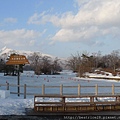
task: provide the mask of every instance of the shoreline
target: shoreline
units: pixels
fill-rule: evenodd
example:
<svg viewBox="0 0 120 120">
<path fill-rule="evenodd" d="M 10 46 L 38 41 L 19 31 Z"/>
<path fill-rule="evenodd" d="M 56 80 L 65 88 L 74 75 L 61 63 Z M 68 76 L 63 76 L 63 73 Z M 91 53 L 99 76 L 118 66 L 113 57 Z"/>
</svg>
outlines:
<svg viewBox="0 0 120 120">
<path fill-rule="evenodd" d="M 92 76 L 88 76 L 87 78 L 91 78 L 102 79 L 115 80 L 119 81 L 120 79 L 120 78 L 110 77 L 98 77 L 94 76 L 96 77 Z"/>
</svg>

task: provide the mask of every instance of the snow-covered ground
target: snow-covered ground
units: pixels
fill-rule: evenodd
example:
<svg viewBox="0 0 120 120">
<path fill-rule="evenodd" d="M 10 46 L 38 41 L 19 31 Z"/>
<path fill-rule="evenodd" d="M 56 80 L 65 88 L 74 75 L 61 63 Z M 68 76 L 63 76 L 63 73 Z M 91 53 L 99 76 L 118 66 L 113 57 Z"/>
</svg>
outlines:
<svg viewBox="0 0 120 120">
<path fill-rule="evenodd" d="M 91 73 L 86 73 L 86 75 L 92 78 L 95 78 L 93 77 L 98 78 L 107 78 L 120 79 L 120 74 L 119 74 L 115 76 L 111 75 L 113 74 L 108 72 L 102 71 L 100 72 L 103 74 Z"/>
<path fill-rule="evenodd" d="M 96 79 L 88 78 L 80 78 L 76 77 L 76 74 L 66 70 L 60 73 L 62 74 L 59 75 L 39 75 L 41 76 L 33 75 L 35 74 L 31 71 L 23 71 L 25 72 L 21 74 L 20 80 L 20 84 L 22 85 L 27 84 L 27 85 L 40 86 L 43 84 L 44 84 L 47 86 L 60 86 L 60 84 L 63 84 L 63 86 L 76 86 L 79 84 L 82 86 L 92 86 L 97 84 L 100 85 L 112 86 L 112 84 L 119 86 L 120 86 L 120 82 L 115 80 Z M 11 95 L 7 98 L 6 99 L 0 98 L 0 115 L 25 115 L 25 108 L 33 108 L 34 104 L 34 101 L 33 96 L 27 96 L 26 100 L 25 98 L 24 100 L 22 95 L 21 94 L 19 98 L 16 94 L 9 94 Z M 15 76 L 4 76 L 1 72 L 0 74 L 0 84 L 4 84 L 7 82 L 10 84 L 17 84 L 17 77 Z M 40 93 L 42 91 L 38 88 L 30 88 L 26 90 L 29 92 L 36 92 Z M 77 89 L 71 88 L 67 88 L 69 89 L 64 89 L 65 92 L 77 93 Z M 88 99 L 67 99 L 67 101 L 88 101 Z M 59 92 L 59 89 L 58 91 L 53 89 L 47 89 L 46 92 L 50 93 Z M 94 91 L 92 88 L 90 92 L 90 90 L 85 89 L 81 91 L 84 93 L 92 92 Z M 112 89 L 106 88 L 105 90 L 101 89 L 99 90 L 102 92 L 108 92 Z M 10 87 L 10 91 L 14 91 L 18 89 L 14 87 Z M 0 90 L 5 90 L 6 88 L 2 86 L 1 85 Z M 120 92 L 119 88 L 114 91 Z M 104 100 L 112 100 L 111 99 L 111 98 L 108 99 L 104 98 Z M 49 99 L 53 101 L 55 100 L 53 99 Z M 103 99 L 100 98 L 100 100 L 103 100 Z M 43 100 L 42 98 L 41 100 Z M 21 90 L 22 92 L 22 89 Z"/>
</svg>

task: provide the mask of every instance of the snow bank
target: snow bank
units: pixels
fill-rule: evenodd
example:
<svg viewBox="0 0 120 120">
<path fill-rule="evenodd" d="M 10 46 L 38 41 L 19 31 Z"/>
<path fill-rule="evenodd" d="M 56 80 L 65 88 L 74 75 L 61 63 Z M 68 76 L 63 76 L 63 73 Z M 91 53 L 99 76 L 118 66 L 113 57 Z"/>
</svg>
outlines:
<svg viewBox="0 0 120 120">
<path fill-rule="evenodd" d="M 10 91 L 8 90 L 0 90 L 0 98 L 6 98 L 10 96 Z"/>
<path fill-rule="evenodd" d="M 25 115 L 25 108 L 33 108 L 34 104 L 34 103 L 33 99 L 13 99 L 10 98 L 6 99 L 0 99 L 0 115 Z"/>
</svg>

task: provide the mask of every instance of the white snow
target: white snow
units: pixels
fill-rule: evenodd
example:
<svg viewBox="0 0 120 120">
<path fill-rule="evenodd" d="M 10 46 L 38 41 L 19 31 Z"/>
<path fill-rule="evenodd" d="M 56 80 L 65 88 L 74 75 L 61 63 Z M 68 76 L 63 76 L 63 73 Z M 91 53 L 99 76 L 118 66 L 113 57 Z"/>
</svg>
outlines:
<svg viewBox="0 0 120 120">
<path fill-rule="evenodd" d="M 65 71 L 61 72 L 61 75 L 39 75 L 41 76 L 34 75 L 34 73 L 30 71 L 30 72 L 23 71 L 25 72 L 21 74 L 21 79 L 20 83 L 22 84 L 26 83 L 28 85 L 43 85 L 41 84 L 50 85 L 61 85 L 59 84 L 67 85 L 71 85 L 71 86 L 80 84 L 83 85 L 96 85 L 94 84 L 103 85 L 110 85 L 114 84 L 116 85 L 120 85 L 120 81 L 99 79 L 85 78 L 80 78 L 76 77 L 76 74 L 71 72 L 72 71 Z M 1 98 L 0 99 L 0 115 L 25 115 L 25 108 L 33 108 L 34 106 L 34 100 L 33 96 L 27 96 L 27 99 L 23 99 L 23 96 L 17 97 L 19 96 L 15 95 L 10 94 L 10 96 L 5 99 Z M 6 83 L 6 81 L 10 83 L 10 84 L 17 83 L 16 77 L 14 76 L 3 76 L 2 72 L 1 74 L 0 72 L 0 84 L 2 84 Z M 71 98 L 69 98 L 65 100 L 68 101 L 89 101 L 89 99 L 83 98 L 79 98 L 75 99 Z M 113 98 L 97 98 L 102 101 L 103 100 L 108 101 L 113 100 Z M 58 101 L 58 99 L 44 99 L 47 101 Z M 1 85 L 0 90 L 5 90 Z M 47 90 L 50 92 L 54 92 L 54 90 Z M 43 101 L 45 100 L 41 98 L 38 100 Z M 68 89 L 68 91 L 73 92 L 75 91 L 73 90 L 74 91 Z M 10 88 L 13 90 L 15 90 L 15 88 Z M 34 91 L 34 89 L 31 90 Z M 49 79 L 49 83 L 48 81 Z M 86 93 L 86 90 L 85 91 Z"/>
<path fill-rule="evenodd" d="M 116 78 L 120 78 L 120 75 L 113 76 L 112 74 L 108 72 L 104 72 L 104 74 L 91 73 L 86 73 L 86 75 L 88 75 L 90 77 L 95 77 L 98 78 L 96 77 L 103 78 L 114 78 L 112 79 Z"/>
<path fill-rule="evenodd" d="M 0 98 L 6 98 L 10 96 L 10 90 L 0 90 Z"/>
<path fill-rule="evenodd" d="M 33 99 L 19 99 L 10 98 L 6 99 L 0 99 L 0 115 L 25 115 L 25 108 L 33 108 Z"/>
</svg>

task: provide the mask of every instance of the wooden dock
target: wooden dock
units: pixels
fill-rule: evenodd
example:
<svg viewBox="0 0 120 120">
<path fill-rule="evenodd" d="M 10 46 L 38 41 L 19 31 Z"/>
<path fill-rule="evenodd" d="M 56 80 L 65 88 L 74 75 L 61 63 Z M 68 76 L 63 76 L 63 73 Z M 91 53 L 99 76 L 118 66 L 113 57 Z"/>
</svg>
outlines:
<svg viewBox="0 0 120 120">
<path fill-rule="evenodd" d="M 34 111 L 37 112 L 43 113 L 48 112 L 50 113 L 59 112 L 57 113 L 62 112 L 66 113 L 69 112 L 74 113 L 79 112 L 96 111 L 114 110 L 120 110 L 120 95 L 79 95 L 81 96 L 75 95 L 55 95 L 51 94 L 53 95 L 34 95 Z M 90 100 L 87 102 L 81 102 L 73 101 L 75 102 L 67 101 L 65 100 L 69 98 L 86 98 Z M 110 98 L 108 97 L 114 98 L 114 100 L 108 101 L 100 101 L 96 99 L 100 98 Z M 51 98 L 59 98 L 60 100 L 56 102 L 52 101 L 44 101 L 44 99 L 48 98 L 46 99 Z M 43 98 L 43 101 L 41 101 L 41 98 Z"/>
</svg>

